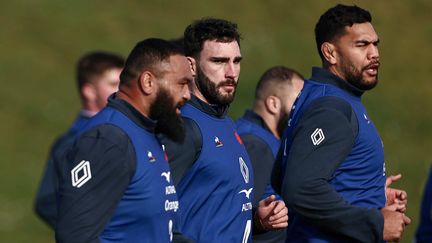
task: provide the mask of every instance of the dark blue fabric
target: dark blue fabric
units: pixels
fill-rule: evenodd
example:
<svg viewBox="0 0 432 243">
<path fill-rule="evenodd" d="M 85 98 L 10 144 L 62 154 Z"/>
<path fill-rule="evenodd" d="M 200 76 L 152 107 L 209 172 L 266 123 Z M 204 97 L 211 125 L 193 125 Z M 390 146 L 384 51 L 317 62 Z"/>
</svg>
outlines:
<svg viewBox="0 0 432 243">
<path fill-rule="evenodd" d="M 175 191 L 167 193 L 169 188 L 174 186 L 170 177 L 166 178 L 162 173 L 169 174 L 169 169 L 168 162 L 163 152 L 162 147 L 156 139 L 154 134 L 147 131 L 139 127 L 122 113 L 109 107 L 103 110 L 93 119 L 89 122 L 83 132 L 101 124 L 109 123 L 119 127 L 129 136 L 135 149 L 136 159 L 136 169 L 135 174 L 119 203 L 114 214 L 102 233 L 99 238 L 101 242 L 170 242 L 178 208 L 178 201 Z"/>
<path fill-rule="evenodd" d="M 276 195 L 277 200 L 281 200 L 280 195 L 276 194 L 270 184 L 271 171 L 280 145 L 279 139 L 274 136 L 267 127 L 261 117 L 253 111 L 249 110 L 245 112 L 244 116 L 237 120 L 236 123 L 237 132 L 241 137 L 251 160 L 254 172 L 254 184 L 255 198 L 253 204 L 254 208 L 258 207 L 259 201 L 271 195 Z M 261 232 L 253 232 L 252 238 L 252 242 L 256 243 L 263 242 L 270 243 L 275 242 L 284 242 L 286 233 L 285 230 L 277 230 L 279 231 Z M 266 153 L 267 150 L 271 150 L 271 154 Z"/>
<path fill-rule="evenodd" d="M 432 167 L 431 167 L 426 185 L 424 190 L 423 197 L 421 205 L 420 218 L 420 222 L 417 230 L 416 237 L 416 243 L 428 243 L 432 242 Z"/>
<path fill-rule="evenodd" d="M 351 86 L 346 82 L 329 73 L 323 69 L 314 69 L 312 80 L 306 80 L 302 90 L 292 109 L 290 118 L 282 140 L 282 160 L 281 169 L 282 173 L 280 181 L 285 181 L 284 174 L 287 169 L 287 163 L 291 153 L 296 153 L 302 149 L 292 151 L 292 141 L 298 132 L 297 128 L 304 112 L 317 100 L 327 97 L 334 97 L 348 103 L 354 112 L 357 120 L 358 132 L 350 152 L 335 170 L 328 182 L 339 195 L 350 205 L 367 209 L 380 209 L 385 206 L 385 172 L 384 155 L 382 142 L 375 127 L 369 118 L 360 98 L 362 92 Z M 294 210 L 290 208 L 290 220 L 287 238 L 287 242 L 345 242 L 350 239 L 323 231 L 312 223 L 308 223 Z M 320 151 L 320 143 L 325 144 L 330 139 L 325 129 L 320 131 L 320 127 L 308 127 L 312 131 L 304 139 L 317 147 L 312 151 Z M 350 111 L 337 111 L 349 117 Z M 337 124 L 339 120 L 333 120 L 332 124 Z M 375 230 L 376 226 L 372 226 L 370 231 Z M 295 159 L 291 159 L 291 163 L 296 163 Z M 354 224 L 350 230 L 355 230 Z M 319 113 L 319 109 L 313 112 Z M 296 165 L 290 163 L 290 167 Z M 305 175 L 309 173 L 305 171 Z"/>
<path fill-rule="evenodd" d="M 54 164 L 53 165 L 54 158 L 62 156 L 66 149 L 72 144 L 75 139 L 77 134 L 87 122 L 90 118 L 80 114 L 76 119 L 69 130 L 64 134 L 56 140 L 51 149 L 48 160 L 47 160 L 44 173 L 42 176 L 40 184 L 36 195 L 35 204 L 35 210 L 38 215 L 47 223 L 54 229 L 57 219 L 57 202 L 56 195 L 58 188 L 58 176 L 55 171 Z"/>
<path fill-rule="evenodd" d="M 253 134 L 254 135 L 262 139 L 267 143 L 272 152 L 274 157 L 276 157 L 280 145 L 280 141 L 269 131 L 264 128 L 259 126 L 248 120 L 244 118 L 241 118 L 236 121 L 237 132 L 238 130 L 239 135 Z"/>
<path fill-rule="evenodd" d="M 91 119 L 80 131 L 75 142 L 68 150 L 63 158 L 55 163 L 59 177 L 59 210 L 56 231 L 56 239 L 60 242 L 171 242 L 176 224 L 176 218 L 179 207 L 168 164 L 167 157 L 155 136 L 154 131 L 155 122 L 145 117 L 125 101 L 115 99 L 111 96 L 108 106 Z M 89 178 L 79 185 L 82 178 Z"/>
<path fill-rule="evenodd" d="M 253 180 L 252 168 L 248 156 L 239 136 L 235 131 L 235 126 L 231 119 L 225 116 L 219 118 L 205 113 L 188 103 L 181 110 L 184 117 L 192 119 L 198 126 L 200 130 L 203 144 L 199 157 L 183 177 L 177 187 L 177 191 L 181 206 L 181 211 L 179 227 L 182 233 L 197 242 L 250 242 L 252 218 Z"/>
</svg>

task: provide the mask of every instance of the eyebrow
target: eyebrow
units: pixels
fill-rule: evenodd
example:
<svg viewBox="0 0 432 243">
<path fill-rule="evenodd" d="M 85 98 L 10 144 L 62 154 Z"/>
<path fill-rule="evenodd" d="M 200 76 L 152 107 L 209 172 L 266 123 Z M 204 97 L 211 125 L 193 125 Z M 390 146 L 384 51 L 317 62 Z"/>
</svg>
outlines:
<svg viewBox="0 0 432 243">
<path fill-rule="evenodd" d="M 229 60 L 229 58 L 227 57 L 210 57 L 210 60 L 213 61 L 218 62 L 216 61 L 223 62 L 228 62 Z"/>
<path fill-rule="evenodd" d="M 227 62 L 231 59 L 228 57 L 210 57 L 211 62 L 212 61 L 219 62 Z M 242 57 L 240 56 L 236 57 L 234 59 L 235 62 L 238 62 L 242 60 Z"/>
<path fill-rule="evenodd" d="M 369 45 L 367 44 L 372 44 L 376 45 L 379 44 L 380 40 L 378 39 L 375 41 L 371 41 L 363 39 L 364 40 L 359 40 L 355 41 L 355 44 L 364 44 Z"/>
</svg>

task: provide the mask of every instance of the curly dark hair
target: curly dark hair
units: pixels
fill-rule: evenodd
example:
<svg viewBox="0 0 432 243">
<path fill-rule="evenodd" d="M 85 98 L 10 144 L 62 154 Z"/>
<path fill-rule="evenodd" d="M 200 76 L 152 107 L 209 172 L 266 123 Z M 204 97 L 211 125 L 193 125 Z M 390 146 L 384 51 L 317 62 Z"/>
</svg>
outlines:
<svg viewBox="0 0 432 243">
<path fill-rule="evenodd" d="M 231 42 L 235 40 L 240 46 L 240 41 L 241 37 L 237 29 L 237 24 L 226 20 L 214 18 L 203 18 L 195 21 L 185 29 L 184 36 L 184 46 L 185 54 L 192 57 L 197 58 L 203 47 L 203 43 L 208 40 L 215 40 L 219 42 Z"/>
<path fill-rule="evenodd" d="M 322 60 L 324 60 L 323 54 L 321 52 L 321 45 L 325 42 L 331 41 L 345 33 L 345 27 L 347 26 L 351 27 L 353 24 L 357 24 L 369 22 L 372 22 L 372 17 L 368 11 L 357 6 L 356 5 L 350 6 L 339 4 L 327 10 L 320 18 L 315 27 L 315 35 L 317 48 L 319 53 Z"/>
</svg>

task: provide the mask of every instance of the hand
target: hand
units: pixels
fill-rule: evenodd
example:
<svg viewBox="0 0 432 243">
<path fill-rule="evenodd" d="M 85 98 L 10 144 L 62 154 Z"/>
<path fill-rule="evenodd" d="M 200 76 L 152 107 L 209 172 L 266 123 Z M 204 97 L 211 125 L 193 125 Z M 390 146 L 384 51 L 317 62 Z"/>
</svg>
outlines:
<svg viewBox="0 0 432 243">
<path fill-rule="evenodd" d="M 399 241 L 401 238 L 404 231 L 406 225 L 410 224 L 411 220 L 405 214 L 391 210 L 390 211 L 387 207 L 380 210 L 384 218 L 384 222 L 383 239 L 385 241 Z"/>
<path fill-rule="evenodd" d="M 407 199 L 407 195 L 406 191 L 398 189 L 390 188 L 389 186 L 394 182 L 400 179 L 403 176 L 400 174 L 396 175 L 394 175 L 387 177 L 385 186 L 386 190 L 386 196 L 387 200 L 386 202 L 386 206 L 394 205 L 398 205 L 396 210 L 402 213 L 406 213 Z"/>
<path fill-rule="evenodd" d="M 263 230 L 275 230 L 285 228 L 288 226 L 288 210 L 285 205 L 284 201 L 280 200 L 276 200 L 275 194 L 264 199 L 259 202 L 259 205 L 254 217 L 254 220 L 257 227 Z"/>
</svg>

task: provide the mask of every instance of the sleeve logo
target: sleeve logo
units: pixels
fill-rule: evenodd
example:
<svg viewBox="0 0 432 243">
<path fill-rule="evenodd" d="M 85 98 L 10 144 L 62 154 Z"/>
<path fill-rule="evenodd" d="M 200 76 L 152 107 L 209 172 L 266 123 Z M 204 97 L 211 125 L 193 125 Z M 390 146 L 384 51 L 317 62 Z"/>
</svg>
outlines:
<svg viewBox="0 0 432 243">
<path fill-rule="evenodd" d="M 79 188 L 92 178 L 91 172 L 90 165 L 89 161 L 82 160 L 79 164 L 72 169 L 71 172 L 72 186 L 75 187 Z"/>
<path fill-rule="evenodd" d="M 313 145 L 317 146 L 318 145 L 323 141 L 324 141 L 325 137 L 322 129 L 320 128 L 316 128 L 316 129 L 311 135 L 311 137 Z"/>
</svg>

